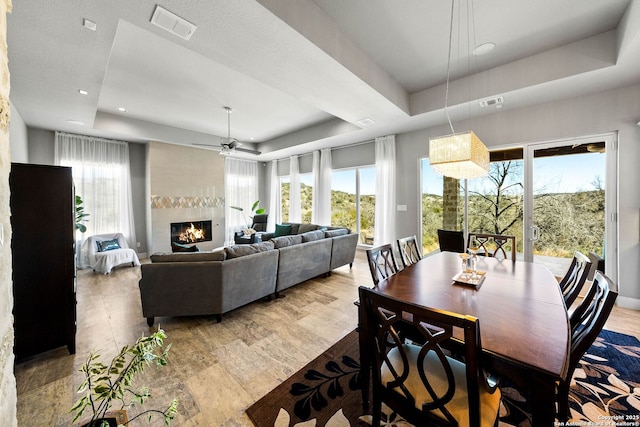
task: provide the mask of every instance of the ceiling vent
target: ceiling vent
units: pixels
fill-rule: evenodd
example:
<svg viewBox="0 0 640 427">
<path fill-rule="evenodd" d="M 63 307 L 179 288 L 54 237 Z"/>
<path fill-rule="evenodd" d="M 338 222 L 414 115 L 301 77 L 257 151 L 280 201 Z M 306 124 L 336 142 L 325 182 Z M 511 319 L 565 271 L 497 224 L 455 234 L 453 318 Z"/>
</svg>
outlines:
<svg viewBox="0 0 640 427">
<path fill-rule="evenodd" d="M 504 102 L 504 98 L 501 96 L 497 96 L 497 97 L 480 100 L 479 103 L 480 107 L 495 106 L 498 108 L 502 106 L 501 104 Z"/>
<path fill-rule="evenodd" d="M 186 40 L 189 40 L 197 27 L 193 24 L 165 9 L 157 5 L 151 18 L 150 22 L 167 31 Z"/>
</svg>

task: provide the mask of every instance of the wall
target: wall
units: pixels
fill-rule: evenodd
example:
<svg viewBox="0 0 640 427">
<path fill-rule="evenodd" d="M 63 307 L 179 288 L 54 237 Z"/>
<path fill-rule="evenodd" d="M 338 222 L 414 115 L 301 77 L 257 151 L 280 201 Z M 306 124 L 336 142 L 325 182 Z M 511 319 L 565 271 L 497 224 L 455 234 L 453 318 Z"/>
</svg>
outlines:
<svg viewBox="0 0 640 427">
<path fill-rule="evenodd" d="M 9 131 L 10 139 L 11 162 L 18 163 L 29 163 L 28 146 L 28 135 L 27 128 L 19 113 L 11 103 L 11 118 Z"/>
<path fill-rule="evenodd" d="M 19 123 L 24 123 L 18 113 L 10 107 L 9 98 L 10 85 L 7 61 L 6 28 L 6 14 L 11 10 L 11 1 L 0 1 L 0 173 L 0 219 L 2 243 L 0 247 L 0 419 L 3 425 L 15 427 L 17 423 L 16 413 L 17 393 L 15 378 L 13 373 L 14 359 L 13 350 L 14 338 L 12 316 L 13 303 L 12 280 L 12 260 L 10 246 L 11 232 L 9 198 L 10 200 L 9 177 L 11 162 L 11 144 L 9 139 L 9 123 L 10 115 L 14 112 L 17 127 L 15 144 L 19 153 L 24 157 L 24 134 Z"/>
<path fill-rule="evenodd" d="M 196 244 L 202 250 L 210 250 L 223 245 L 225 240 L 224 203 L 224 158 L 214 151 L 156 142 L 150 142 L 147 147 L 148 183 L 147 207 L 151 211 L 146 214 L 150 221 L 148 225 L 150 253 L 161 252 L 171 252 L 170 237 L 170 223 L 211 219 L 213 223 L 213 241 Z"/>
</svg>

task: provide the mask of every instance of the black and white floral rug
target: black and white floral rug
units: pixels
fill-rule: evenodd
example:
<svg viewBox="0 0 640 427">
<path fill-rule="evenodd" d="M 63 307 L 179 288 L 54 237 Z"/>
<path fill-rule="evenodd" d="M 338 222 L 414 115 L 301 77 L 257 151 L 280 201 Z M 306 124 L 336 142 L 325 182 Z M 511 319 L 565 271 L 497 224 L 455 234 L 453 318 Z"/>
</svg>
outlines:
<svg viewBox="0 0 640 427">
<path fill-rule="evenodd" d="M 359 383 L 360 372 L 358 350 L 358 337 L 355 331 L 349 334 L 246 410 L 256 427 L 323 427 L 369 426 L 372 417 L 362 411 Z M 634 337 L 610 331 L 603 330 L 600 335 L 582 359 L 573 376 L 569 400 L 572 424 L 583 425 L 640 425 L 640 341 Z M 503 400 L 500 413 L 500 426 L 531 426 L 529 407 L 525 398 L 516 388 L 506 383 L 501 385 Z M 406 427 L 411 425 L 385 407 L 382 425 L 389 426 Z"/>
</svg>

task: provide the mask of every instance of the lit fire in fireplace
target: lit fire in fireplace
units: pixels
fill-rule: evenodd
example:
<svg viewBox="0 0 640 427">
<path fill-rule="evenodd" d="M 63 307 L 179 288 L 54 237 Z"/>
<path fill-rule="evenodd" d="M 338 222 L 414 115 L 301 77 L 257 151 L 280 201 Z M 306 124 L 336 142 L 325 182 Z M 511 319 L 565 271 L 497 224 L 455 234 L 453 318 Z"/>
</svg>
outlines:
<svg viewBox="0 0 640 427">
<path fill-rule="evenodd" d="M 191 222 L 190 227 L 187 228 L 179 235 L 180 241 L 187 242 L 198 242 L 206 239 L 206 234 L 204 229 L 196 228 Z"/>
</svg>

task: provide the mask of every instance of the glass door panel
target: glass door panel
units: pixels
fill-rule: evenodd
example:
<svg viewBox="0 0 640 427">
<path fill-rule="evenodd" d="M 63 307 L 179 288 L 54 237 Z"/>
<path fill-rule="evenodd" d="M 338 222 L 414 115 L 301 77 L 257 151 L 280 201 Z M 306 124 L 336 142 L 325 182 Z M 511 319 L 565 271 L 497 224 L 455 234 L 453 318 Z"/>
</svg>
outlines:
<svg viewBox="0 0 640 427">
<path fill-rule="evenodd" d="M 527 218 L 527 257 L 535 262 L 543 263 L 557 276 L 563 276 L 570 264 L 574 251 L 579 251 L 586 255 L 593 251 L 603 257 L 606 237 L 605 205 L 606 197 L 606 144 L 604 140 L 583 139 L 567 142 L 547 144 L 538 144 L 528 147 L 528 161 L 531 167 L 529 172 Z"/>
</svg>

